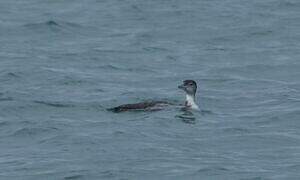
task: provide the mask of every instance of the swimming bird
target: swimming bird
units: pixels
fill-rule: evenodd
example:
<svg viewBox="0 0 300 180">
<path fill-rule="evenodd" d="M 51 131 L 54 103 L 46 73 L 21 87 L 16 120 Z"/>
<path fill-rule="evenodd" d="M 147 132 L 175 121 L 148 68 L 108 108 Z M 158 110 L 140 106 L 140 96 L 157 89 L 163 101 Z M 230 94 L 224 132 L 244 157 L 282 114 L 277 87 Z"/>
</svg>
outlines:
<svg viewBox="0 0 300 180">
<path fill-rule="evenodd" d="M 107 109 L 108 110 L 114 112 L 134 111 L 134 110 L 153 111 L 161 110 L 165 107 L 170 105 L 174 105 L 173 103 L 165 101 L 146 101 L 144 102 L 137 103 L 131 104 L 126 104 L 111 108 Z M 193 80 L 185 80 L 182 85 L 178 86 L 178 88 L 184 90 L 186 93 L 186 100 L 184 105 L 184 109 L 193 109 L 198 110 L 199 108 L 195 102 L 195 96 L 197 89 L 197 85 L 195 81 Z"/>
<path fill-rule="evenodd" d="M 197 89 L 197 85 L 195 81 L 193 80 L 186 80 L 182 82 L 184 83 L 183 84 L 178 86 L 178 88 L 184 90 L 186 93 L 186 95 L 185 108 L 196 109 L 194 110 L 199 110 L 199 108 L 195 101 L 195 97 Z"/>
</svg>

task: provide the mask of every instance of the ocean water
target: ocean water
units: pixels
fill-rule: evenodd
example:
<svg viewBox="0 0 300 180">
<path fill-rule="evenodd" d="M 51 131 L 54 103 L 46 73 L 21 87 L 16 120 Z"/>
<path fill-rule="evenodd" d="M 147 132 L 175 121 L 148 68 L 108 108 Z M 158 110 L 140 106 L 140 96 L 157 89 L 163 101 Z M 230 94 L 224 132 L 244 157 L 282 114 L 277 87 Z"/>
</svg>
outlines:
<svg viewBox="0 0 300 180">
<path fill-rule="evenodd" d="M 48 180 L 107 179 L 117 180 L 190 179 L 221 180 L 265 180 L 300 179 L 300 0 L 190 0 L 186 1 L 172 0 L 68 0 L 63 1 L 47 0 L 1 0 L 0 6 L 0 180 Z M 177 87 L 184 79 L 194 79 L 198 84 L 197 101 L 201 109 L 201 112 L 183 112 L 177 107 L 169 107 L 161 111 L 114 113 L 107 111 L 109 107 L 151 99 L 180 103 L 184 101 L 184 95 Z"/>
</svg>

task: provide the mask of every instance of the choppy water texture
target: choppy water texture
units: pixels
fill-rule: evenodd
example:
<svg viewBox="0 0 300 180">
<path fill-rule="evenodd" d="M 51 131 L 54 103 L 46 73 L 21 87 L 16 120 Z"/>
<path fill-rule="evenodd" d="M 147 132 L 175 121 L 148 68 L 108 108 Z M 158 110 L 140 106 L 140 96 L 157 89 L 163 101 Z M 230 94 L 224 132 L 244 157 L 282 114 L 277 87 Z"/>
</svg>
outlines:
<svg viewBox="0 0 300 180">
<path fill-rule="evenodd" d="M 300 0 L 191 0 L 187 1 L 171 0 L 73 0 L 65 1 L 43 0 L 1 0 L 0 5 L 0 179 L 6 180 L 15 179 L 29 180 L 54 179 L 121 179 L 138 180 L 167 179 L 244 180 L 273 179 L 300 179 Z M 114 113 L 106 111 L 108 107 L 150 99 L 164 99 L 179 103 L 183 101 L 183 93 L 176 87 L 185 79 L 195 79 L 199 85 L 197 99 L 202 111 L 188 114 L 175 107 L 155 112 L 140 112 Z"/>
</svg>

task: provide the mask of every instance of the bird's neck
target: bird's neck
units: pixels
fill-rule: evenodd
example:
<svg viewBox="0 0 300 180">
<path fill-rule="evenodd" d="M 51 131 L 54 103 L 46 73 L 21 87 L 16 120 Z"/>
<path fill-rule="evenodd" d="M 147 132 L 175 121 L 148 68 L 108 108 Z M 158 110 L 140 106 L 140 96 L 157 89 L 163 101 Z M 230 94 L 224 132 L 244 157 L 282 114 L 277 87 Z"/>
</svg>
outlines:
<svg viewBox="0 0 300 180">
<path fill-rule="evenodd" d="M 186 97 L 185 106 L 193 109 L 199 109 L 198 105 L 195 103 L 195 95 L 193 94 L 186 94 Z"/>
</svg>

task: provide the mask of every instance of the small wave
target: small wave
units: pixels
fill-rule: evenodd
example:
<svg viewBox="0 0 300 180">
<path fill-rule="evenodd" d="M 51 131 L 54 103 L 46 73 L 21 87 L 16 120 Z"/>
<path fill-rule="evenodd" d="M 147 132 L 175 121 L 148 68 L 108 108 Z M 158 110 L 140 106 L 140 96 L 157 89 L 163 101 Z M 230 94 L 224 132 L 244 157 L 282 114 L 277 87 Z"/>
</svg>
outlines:
<svg viewBox="0 0 300 180">
<path fill-rule="evenodd" d="M 222 130 L 226 133 L 235 133 L 233 134 L 237 133 L 242 134 L 246 133 L 250 133 L 251 132 L 247 129 L 243 128 L 231 127 L 233 128 L 225 128 Z"/>
<path fill-rule="evenodd" d="M 23 25 L 25 28 L 33 31 L 37 31 L 41 32 L 51 30 L 49 31 L 58 32 L 63 32 L 65 30 L 70 31 L 68 30 L 76 29 L 82 27 L 79 24 L 67 22 L 59 22 L 52 20 L 48 20 L 48 21 L 36 23 L 31 23 Z"/>
<path fill-rule="evenodd" d="M 227 77 L 229 78 L 221 77 L 215 77 L 211 78 L 203 78 L 199 79 L 200 81 L 209 82 L 220 83 L 234 81 L 239 80 L 238 78 L 230 77 L 231 78 Z"/>
<path fill-rule="evenodd" d="M 26 128 L 22 128 L 15 131 L 12 135 L 12 136 L 17 137 L 29 137 L 36 136 L 42 134 L 48 133 L 54 130 L 58 130 L 55 128 L 32 128 L 24 127 Z"/>
<path fill-rule="evenodd" d="M 54 102 L 40 101 L 33 101 L 36 103 L 45 105 L 54 107 L 63 108 L 75 107 L 75 105 L 71 104 L 67 104 L 59 102 Z"/>
<path fill-rule="evenodd" d="M 4 75 L 8 77 L 18 78 L 21 76 L 17 73 L 11 72 L 9 72 Z"/>
<path fill-rule="evenodd" d="M 3 121 L 5 122 L 0 122 L 0 127 L 9 125 L 9 122 L 7 121 Z"/>
<path fill-rule="evenodd" d="M 259 177 L 258 175 L 258 177 L 244 178 L 240 179 L 243 180 L 262 180 L 266 178 Z"/>
<path fill-rule="evenodd" d="M 46 24 L 50 26 L 59 26 L 58 23 L 55 22 L 55 21 L 49 20 L 51 21 L 47 21 Z"/>
<path fill-rule="evenodd" d="M 283 1 L 277 4 L 278 8 L 286 7 L 290 8 L 294 7 L 292 8 L 296 8 L 300 6 L 300 3 L 297 1 L 292 2 L 294 1 Z"/>
<path fill-rule="evenodd" d="M 141 8 L 137 5 L 131 5 L 131 9 L 136 11 L 137 12 L 142 13 L 143 12 L 142 8 Z"/>
<path fill-rule="evenodd" d="M 105 53 L 116 54 L 114 53 L 119 54 L 137 54 L 141 52 L 138 51 L 128 50 L 112 49 L 95 48 L 94 48 L 95 51 L 102 53 Z"/>
<path fill-rule="evenodd" d="M 137 72 L 155 72 L 153 69 L 152 71 L 149 67 L 148 69 L 143 67 L 126 68 L 122 68 L 115 65 L 109 64 L 107 65 L 100 66 L 97 68 L 108 70 L 115 70 L 122 71 Z"/>
<path fill-rule="evenodd" d="M 123 69 L 114 65 L 109 64 L 107 65 L 100 66 L 97 68 L 103 69 L 116 70 L 121 70 Z"/>
<path fill-rule="evenodd" d="M 142 49 L 148 52 L 169 52 L 170 50 L 166 48 L 158 47 L 146 47 Z"/>
<path fill-rule="evenodd" d="M 87 82 L 79 79 L 75 79 L 70 77 L 66 77 L 64 81 L 63 79 L 61 82 L 62 85 L 79 85 L 84 83 Z"/>
<path fill-rule="evenodd" d="M 3 72 L 5 73 L 1 73 L 0 81 L 7 81 L 20 79 L 22 76 L 22 74 L 17 72 Z"/>
<path fill-rule="evenodd" d="M 5 97 L 5 94 L 4 93 L 0 93 L 0 101 L 11 101 L 15 100 L 11 97 Z"/>
<path fill-rule="evenodd" d="M 224 51 L 228 50 L 228 49 L 220 47 L 210 47 L 212 48 L 207 48 L 204 50 L 211 51 Z"/>
<path fill-rule="evenodd" d="M 288 165 L 286 168 L 290 170 L 300 171 L 298 170 L 300 170 L 300 164 L 294 164 L 292 165 Z"/>
<path fill-rule="evenodd" d="M 263 31 L 257 31 L 249 33 L 249 36 L 265 36 L 270 35 L 274 32 L 270 30 L 265 30 Z"/>
<path fill-rule="evenodd" d="M 105 90 L 104 89 L 96 88 L 98 89 L 93 89 L 92 92 L 105 92 Z"/>
<path fill-rule="evenodd" d="M 169 60 L 176 61 L 178 60 L 178 57 L 170 55 L 169 55 L 165 57 Z"/>
<path fill-rule="evenodd" d="M 229 72 L 235 71 L 239 71 L 248 73 L 250 70 L 264 72 L 264 71 L 277 70 L 283 71 L 284 70 L 288 70 L 286 71 L 293 70 L 298 71 L 300 66 L 300 65 L 296 64 L 279 64 L 275 65 L 261 64 L 251 64 L 253 65 L 238 66 L 230 67 L 220 68 L 216 70 L 219 71 L 231 71 Z"/>
<path fill-rule="evenodd" d="M 201 109 L 203 110 L 200 111 L 201 115 L 210 115 L 214 114 L 214 112 L 210 110 Z"/>
<path fill-rule="evenodd" d="M 114 33 L 108 36 L 109 37 L 122 37 L 130 35 L 130 33 Z"/>
<path fill-rule="evenodd" d="M 34 28 L 47 26 L 51 27 L 60 26 L 58 23 L 52 20 L 47 21 L 38 23 L 33 23 L 25 24 L 24 27 L 30 28 Z"/>
<path fill-rule="evenodd" d="M 196 118 L 192 112 L 189 111 L 185 111 L 181 114 L 179 114 L 174 117 L 177 118 L 181 120 L 183 122 L 187 124 L 196 124 Z"/>
<path fill-rule="evenodd" d="M 0 101 L 12 101 L 15 100 L 11 97 L 7 97 L 1 98 L 0 96 Z"/>
<path fill-rule="evenodd" d="M 297 122 L 299 118 L 300 112 L 300 111 L 297 106 L 297 109 L 294 109 L 286 111 L 282 111 L 276 115 L 273 114 L 275 113 L 270 114 L 270 112 L 264 114 L 260 117 L 259 118 L 263 118 L 263 120 L 261 121 L 255 122 L 255 124 L 263 125 L 267 125 L 277 123 L 284 122 L 282 121 L 286 122 L 288 124 L 292 124 L 291 125 Z M 269 114 L 271 115 L 269 118 Z M 257 118 L 259 117 L 255 117 Z"/>
<path fill-rule="evenodd" d="M 32 23 L 26 24 L 23 26 L 28 27 L 37 27 L 41 26 L 56 27 L 61 27 L 65 26 L 74 27 L 81 27 L 80 25 L 76 23 L 66 22 L 59 22 L 52 20 L 48 20 L 48 21 L 37 23 Z"/>
<path fill-rule="evenodd" d="M 81 175 L 71 175 L 73 176 L 67 176 L 63 178 L 66 180 L 70 180 L 77 179 L 81 179 L 85 176 Z"/>
<path fill-rule="evenodd" d="M 230 170 L 224 167 L 208 167 L 204 168 L 198 170 L 199 173 L 203 173 L 211 175 L 216 175 L 221 174 L 225 172 L 230 171 Z"/>
<path fill-rule="evenodd" d="M 112 170 L 106 170 L 108 171 L 104 171 L 100 172 L 102 178 L 112 178 L 116 176 L 115 174 L 117 174 Z"/>
</svg>

